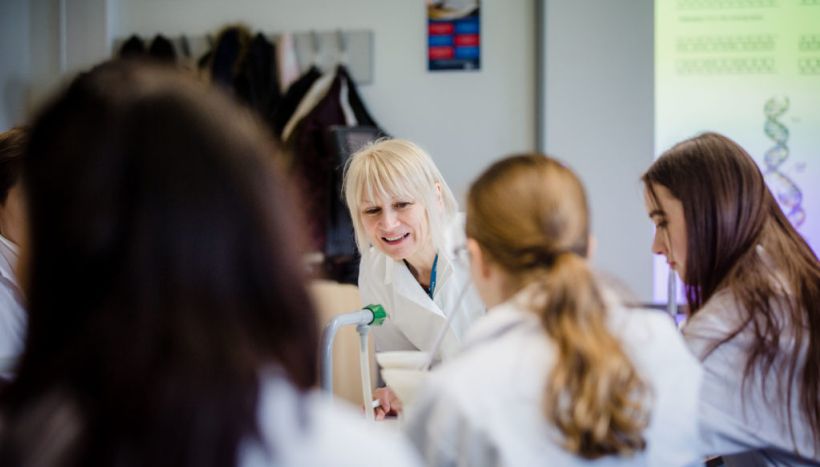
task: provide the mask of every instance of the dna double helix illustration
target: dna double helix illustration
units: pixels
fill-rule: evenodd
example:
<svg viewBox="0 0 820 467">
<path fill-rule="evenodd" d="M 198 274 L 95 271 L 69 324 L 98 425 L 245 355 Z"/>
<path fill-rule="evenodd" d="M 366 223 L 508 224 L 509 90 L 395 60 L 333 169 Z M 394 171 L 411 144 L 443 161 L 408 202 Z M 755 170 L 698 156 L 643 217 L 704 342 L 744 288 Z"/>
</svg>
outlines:
<svg viewBox="0 0 820 467">
<path fill-rule="evenodd" d="M 789 100 L 786 96 L 782 98 L 772 97 L 765 103 L 764 112 L 766 119 L 764 126 L 764 133 L 776 144 L 764 153 L 764 176 L 775 197 L 786 215 L 796 229 L 803 224 L 806 215 L 802 205 L 803 195 L 800 189 L 791 178 L 781 171 L 783 164 L 789 156 L 789 150 L 787 143 L 789 136 L 789 130 L 783 123 L 778 120 L 789 108 Z"/>
</svg>

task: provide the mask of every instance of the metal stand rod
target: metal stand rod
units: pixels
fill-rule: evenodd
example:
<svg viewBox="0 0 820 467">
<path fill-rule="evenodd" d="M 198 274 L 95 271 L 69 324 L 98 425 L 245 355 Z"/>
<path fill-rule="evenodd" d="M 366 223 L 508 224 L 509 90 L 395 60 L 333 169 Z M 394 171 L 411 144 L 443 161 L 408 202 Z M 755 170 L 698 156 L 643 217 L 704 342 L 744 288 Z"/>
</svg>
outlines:
<svg viewBox="0 0 820 467">
<path fill-rule="evenodd" d="M 365 410 L 366 418 L 371 421 L 374 421 L 374 409 L 371 403 L 373 399 L 370 373 L 368 347 L 368 333 L 371 326 L 360 324 L 356 328 L 360 338 L 360 369 L 362 385 L 363 405 Z"/>
<path fill-rule="evenodd" d="M 322 390 L 332 397 L 333 373 L 333 346 L 336 334 L 340 327 L 348 325 L 368 325 L 373 321 L 374 317 L 373 312 L 369 309 L 363 309 L 358 311 L 341 314 L 333 318 L 323 331 L 322 340 L 322 359 L 321 386 Z"/>
<path fill-rule="evenodd" d="M 367 361 L 367 332 L 370 326 L 381 326 L 388 315 L 382 306 L 377 304 L 366 305 L 363 309 L 338 315 L 332 319 L 323 332 L 322 341 L 321 382 L 322 388 L 332 400 L 332 387 L 333 383 L 332 374 L 333 357 L 332 355 L 335 336 L 340 327 L 350 325 L 364 326 L 368 329 L 359 330 L 363 357 L 368 365 L 362 364 L 362 368 L 368 370 L 362 373 L 363 385 L 370 389 L 369 359 Z M 370 398 L 362 402 L 366 405 L 372 402 Z"/>
</svg>

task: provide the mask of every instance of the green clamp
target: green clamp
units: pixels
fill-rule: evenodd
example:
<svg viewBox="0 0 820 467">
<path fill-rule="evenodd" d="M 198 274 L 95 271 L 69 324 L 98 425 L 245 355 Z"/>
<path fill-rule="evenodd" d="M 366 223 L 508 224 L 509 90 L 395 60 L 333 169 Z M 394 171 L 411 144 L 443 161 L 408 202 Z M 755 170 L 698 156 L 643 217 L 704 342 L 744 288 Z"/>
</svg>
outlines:
<svg viewBox="0 0 820 467">
<path fill-rule="evenodd" d="M 364 309 L 367 309 L 371 311 L 373 315 L 373 319 L 371 323 L 368 323 L 372 326 L 380 326 L 388 316 L 389 316 L 381 305 L 377 304 L 372 304 L 364 307 Z"/>
</svg>

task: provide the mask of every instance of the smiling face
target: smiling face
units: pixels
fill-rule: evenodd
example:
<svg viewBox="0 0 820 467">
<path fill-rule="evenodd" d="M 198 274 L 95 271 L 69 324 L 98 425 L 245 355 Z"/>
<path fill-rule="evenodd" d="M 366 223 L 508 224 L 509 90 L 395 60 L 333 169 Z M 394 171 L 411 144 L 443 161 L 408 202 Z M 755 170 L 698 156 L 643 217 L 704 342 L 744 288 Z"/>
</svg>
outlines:
<svg viewBox="0 0 820 467">
<path fill-rule="evenodd" d="M 681 279 L 685 281 L 685 271 L 687 252 L 687 242 L 686 227 L 683 206 L 680 200 L 674 197 L 666 187 L 653 183 L 652 188 L 657 200 L 648 189 L 644 189 L 644 196 L 646 209 L 650 218 L 656 226 L 652 247 L 652 253 L 665 256 L 670 267 L 676 271 Z"/>
<path fill-rule="evenodd" d="M 360 215 L 364 229 L 371 244 L 387 255 L 396 260 L 406 260 L 413 264 L 424 264 L 429 257 L 431 261 L 435 253 L 429 231 L 426 210 L 423 204 L 411 198 L 394 195 L 377 200 L 363 200 L 360 204 Z"/>
</svg>

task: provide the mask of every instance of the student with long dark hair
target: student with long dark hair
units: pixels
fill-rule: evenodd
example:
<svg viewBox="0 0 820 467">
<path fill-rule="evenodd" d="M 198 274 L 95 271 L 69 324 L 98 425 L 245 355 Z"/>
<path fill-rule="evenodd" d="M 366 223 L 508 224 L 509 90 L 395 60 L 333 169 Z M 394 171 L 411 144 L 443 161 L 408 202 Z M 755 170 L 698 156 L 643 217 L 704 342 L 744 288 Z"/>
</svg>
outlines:
<svg viewBox="0 0 820 467">
<path fill-rule="evenodd" d="M 722 454 L 728 465 L 817 465 L 820 461 L 820 266 L 816 255 L 789 222 L 764 182 L 764 176 L 748 153 L 735 142 L 719 134 L 706 133 L 677 144 L 663 154 L 643 175 L 648 214 L 657 227 L 652 250 L 665 256 L 684 282 L 691 315 L 683 331 L 688 344 L 705 366 L 699 416 L 703 440 L 709 454 Z"/>
<path fill-rule="evenodd" d="M 430 466 L 642 465 L 659 466 L 685 465 L 699 460 L 697 429 L 694 416 L 701 370 L 667 315 L 649 310 L 630 309 L 594 275 L 586 261 L 589 237 L 589 218 L 585 192 L 576 174 L 555 160 L 536 153 L 506 158 L 492 165 L 472 184 L 468 196 L 466 230 L 472 278 L 489 311 L 467 333 L 462 350 L 430 375 L 430 381 L 408 412 L 408 432 Z"/>
<path fill-rule="evenodd" d="M 317 381 L 317 319 L 306 291 L 296 241 L 301 217 L 273 163 L 274 148 L 251 117 L 223 97 L 171 72 L 115 61 L 80 76 L 45 109 L 34 122 L 23 173 L 31 223 L 30 248 L 24 282 L 30 297 L 30 326 L 16 380 L 0 395 L 0 465 L 92 466 L 96 465 L 149 466 L 354 465 L 405 465 L 405 447 L 330 407 L 310 391 Z"/>
</svg>

